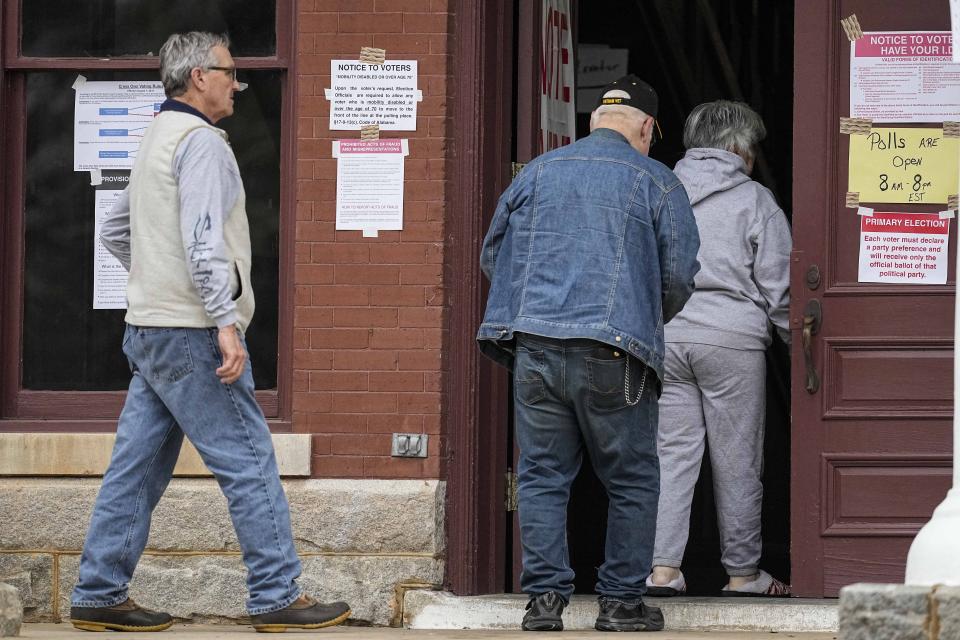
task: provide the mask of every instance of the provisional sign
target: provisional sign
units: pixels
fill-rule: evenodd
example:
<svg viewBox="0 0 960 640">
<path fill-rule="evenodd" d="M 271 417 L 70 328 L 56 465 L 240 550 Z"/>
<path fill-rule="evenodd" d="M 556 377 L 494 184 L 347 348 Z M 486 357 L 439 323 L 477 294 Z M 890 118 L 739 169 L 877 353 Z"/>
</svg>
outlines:
<svg viewBox="0 0 960 640">
<path fill-rule="evenodd" d="M 958 194 L 958 138 L 945 138 L 941 128 L 873 128 L 868 135 L 851 135 L 849 158 L 849 192 L 859 193 L 859 201 L 871 203 L 932 203 L 947 204 L 949 196 Z"/>
<path fill-rule="evenodd" d="M 372 141 L 344 140 L 333 141 L 333 155 L 338 158 L 337 171 L 336 230 L 363 230 L 365 235 L 375 236 L 377 230 L 401 230 L 403 226 L 404 157 L 408 154 L 407 139 L 385 139 Z"/>
<path fill-rule="evenodd" d="M 850 116 L 856 118 L 868 118 L 876 122 L 900 122 L 931 123 L 957 120 L 960 113 L 960 66 L 952 62 L 952 36 L 950 31 L 919 31 L 915 32 L 869 32 L 851 43 L 850 82 Z"/>
<path fill-rule="evenodd" d="M 942 214 L 926 214 L 883 212 L 871 212 L 867 210 L 868 215 L 861 216 L 861 234 L 859 264 L 859 282 L 872 282 L 927 284 L 946 284 L 948 269 L 948 246 L 950 219 Z"/>
<path fill-rule="evenodd" d="M 417 60 L 392 60 L 379 65 L 352 60 L 331 60 L 331 88 L 325 92 L 330 104 L 329 129 L 334 130 L 359 130 L 363 125 L 377 124 L 381 130 L 416 131 L 417 102 L 423 98 L 417 86 L 418 64 Z"/>
<path fill-rule="evenodd" d="M 75 84 L 74 171 L 87 171 L 101 169 L 132 169 L 137 149 L 147 127 L 158 112 L 166 97 L 160 81 L 98 81 L 88 82 L 81 76 Z"/>
<path fill-rule="evenodd" d="M 128 274 L 120 262 L 106 250 L 100 241 L 100 232 L 103 221 L 129 181 L 129 171 L 105 171 L 101 183 L 95 187 L 94 261 L 93 294 L 93 309 L 123 309 L 127 307 L 126 293 Z"/>
</svg>

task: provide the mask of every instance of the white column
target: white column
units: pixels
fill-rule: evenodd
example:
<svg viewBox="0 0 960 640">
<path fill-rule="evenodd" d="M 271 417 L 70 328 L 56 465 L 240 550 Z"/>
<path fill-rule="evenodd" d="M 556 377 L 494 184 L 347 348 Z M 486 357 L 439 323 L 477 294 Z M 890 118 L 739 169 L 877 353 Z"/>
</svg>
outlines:
<svg viewBox="0 0 960 640">
<path fill-rule="evenodd" d="M 942 503 L 937 507 L 931 519 L 919 532 L 909 550 L 906 567 L 905 583 L 909 585 L 929 585 L 940 584 L 960 586 L 960 454 L 960 368 L 960 291 L 955 300 L 954 362 L 953 475 L 953 486 Z M 960 275 L 960 251 L 957 251 L 958 271 Z M 958 238 L 960 238 L 960 227 L 958 227 Z"/>
</svg>

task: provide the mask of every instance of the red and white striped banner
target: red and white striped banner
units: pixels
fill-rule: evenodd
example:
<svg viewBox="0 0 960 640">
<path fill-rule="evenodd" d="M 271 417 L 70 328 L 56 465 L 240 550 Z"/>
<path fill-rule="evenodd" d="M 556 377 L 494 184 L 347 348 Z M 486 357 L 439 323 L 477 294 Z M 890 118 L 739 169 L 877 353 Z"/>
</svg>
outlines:
<svg viewBox="0 0 960 640">
<path fill-rule="evenodd" d="M 574 92 L 575 71 L 573 59 L 570 0 L 544 0 L 542 5 L 541 100 L 540 153 L 571 143 L 575 137 L 575 125 Z"/>
</svg>

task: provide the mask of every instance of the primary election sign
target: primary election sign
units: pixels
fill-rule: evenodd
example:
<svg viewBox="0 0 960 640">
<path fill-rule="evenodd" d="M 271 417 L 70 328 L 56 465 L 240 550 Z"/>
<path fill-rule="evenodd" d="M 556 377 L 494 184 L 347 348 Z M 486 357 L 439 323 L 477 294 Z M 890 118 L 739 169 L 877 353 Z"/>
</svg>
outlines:
<svg viewBox="0 0 960 640">
<path fill-rule="evenodd" d="M 861 233 L 858 281 L 863 282 L 929 284 L 946 284 L 948 264 L 948 246 L 950 219 L 943 214 L 924 214 L 885 212 L 872 212 L 866 208 L 867 215 L 861 215 Z"/>
</svg>

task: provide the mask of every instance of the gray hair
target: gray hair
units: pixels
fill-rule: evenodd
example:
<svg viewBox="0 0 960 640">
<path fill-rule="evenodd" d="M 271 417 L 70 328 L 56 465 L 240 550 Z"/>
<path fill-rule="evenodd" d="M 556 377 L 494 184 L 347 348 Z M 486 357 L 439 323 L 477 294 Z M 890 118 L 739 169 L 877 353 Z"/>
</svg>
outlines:
<svg viewBox="0 0 960 640">
<path fill-rule="evenodd" d="M 600 105 L 592 112 L 590 122 L 590 129 L 592 130 L 597 127 L 600 119 L 610 116 L 627 120 L 634 120 L 641 122 L 649 116 L 640 109 L 629 106 L 612 104 L 610 105 Z"/>
<path fill-rule="evenodd" d="M 683 141 L 685 148 L 715 148 L 739 154 L 754 156 L 757 144 L 766 137 L 766 129 L 760 116 L 745 103 L 723 100 L 699 104 L 689 115 L 684 126 Z"/>
<path fill-rule="evenodd" d="M 187 90 L 192 68 L 214 66 L 218 63 L 212 49 L 217 46 L 230 48 L 229 38 L 225 35 L 220 35 L 207 32 L 192 31 L 192 32 L 171 35 L 160 49 L 161 80 L 167 97 L 171 98 L 183 95 Z"/>
</svg>

